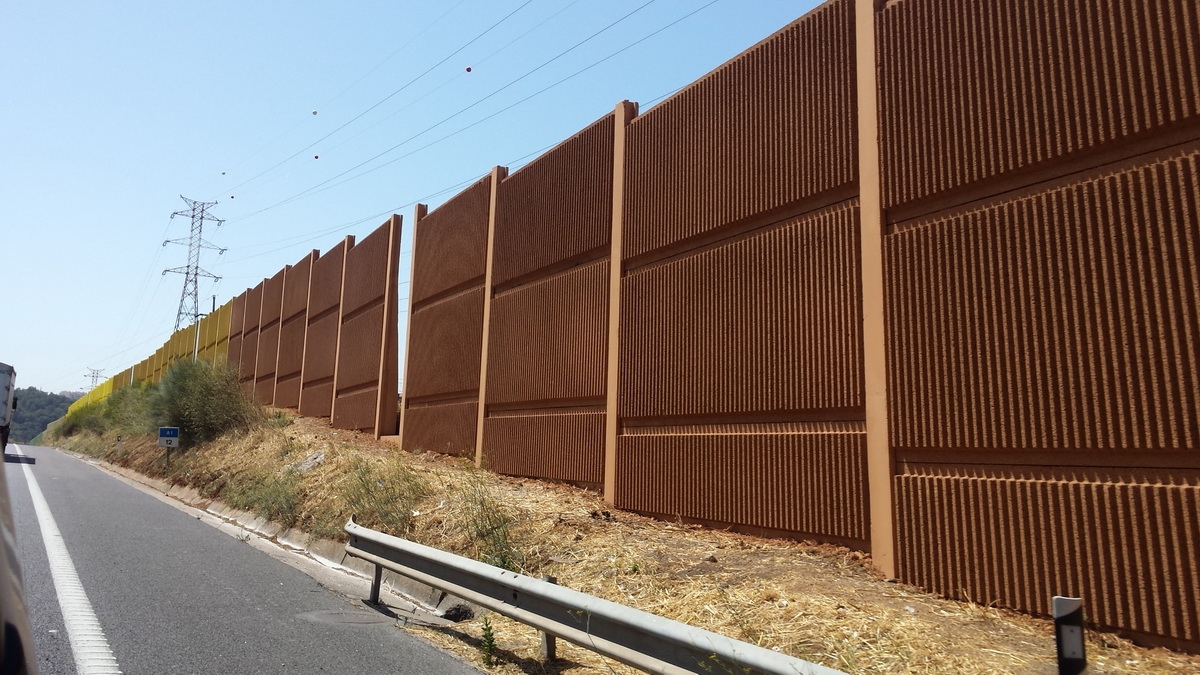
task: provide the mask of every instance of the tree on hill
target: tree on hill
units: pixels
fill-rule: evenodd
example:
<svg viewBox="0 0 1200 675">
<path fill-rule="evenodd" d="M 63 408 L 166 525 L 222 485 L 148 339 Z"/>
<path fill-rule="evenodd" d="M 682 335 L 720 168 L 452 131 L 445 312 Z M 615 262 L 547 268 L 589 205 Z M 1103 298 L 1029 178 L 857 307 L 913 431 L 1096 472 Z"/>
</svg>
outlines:
<svg viewBox="0 0 1200 675">
<path fill-rule="evenodd" d="M 27 442 L 42 432 L 48 424 L 62 417 L 73 400 L 63 395 L 44 392 L 35 388 L 19 388 L 14 391 L 19 403 L 13 417 L 10 438 L 10 442 Z"/>
</svg>

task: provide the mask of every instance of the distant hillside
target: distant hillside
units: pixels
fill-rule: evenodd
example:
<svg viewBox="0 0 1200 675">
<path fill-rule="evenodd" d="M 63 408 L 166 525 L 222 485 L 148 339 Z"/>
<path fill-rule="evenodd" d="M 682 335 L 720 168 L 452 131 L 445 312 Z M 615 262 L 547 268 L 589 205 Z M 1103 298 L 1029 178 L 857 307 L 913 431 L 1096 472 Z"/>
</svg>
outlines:
<svg viewBox="0 0 1200 675">
<path fill-rule="evenodd" d="M 63 395 L 44 392 L 35 388 L 18 388 L 15 393 L 18 399 L 18 406 L 13 419 L 10 436 L 10 442 L 24 443 L 41 433 L 49 423 L 63 416 L 73 399 Z"/>
</svg>

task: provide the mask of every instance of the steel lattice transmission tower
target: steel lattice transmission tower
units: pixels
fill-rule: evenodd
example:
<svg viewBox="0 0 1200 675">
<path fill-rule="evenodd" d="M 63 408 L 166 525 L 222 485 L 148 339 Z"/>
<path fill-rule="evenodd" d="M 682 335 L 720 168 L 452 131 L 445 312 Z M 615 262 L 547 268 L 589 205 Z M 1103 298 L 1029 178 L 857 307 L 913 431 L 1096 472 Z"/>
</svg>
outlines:
<svg viewBox="0 0 1200 675">
<path fill-rule="evenodd" d="M 180 196 L 190 208 L 172 213 L 171 220 L 176 216 L 189 216 L 191 220 L 190 236 L 186 239 L 166 240 L 162 244 L 188 244 L 188 264 L 184 267 L 180 267 L 164 270 L 163 275 L 170 273 L 184 274 L 185 278 L 174 329 L 178 331 L 187 319 L 198 322 L 200 315 L 198 300 L 198 281 L 201 276 L 215 280 L 220 278 L 199 267 L 200 251 L 205 248 L 215 250 L 222 255 L 226 249 L 218 248 L 203 239 L 203 225 L 206 220 L 215 222 L 219 227 L 224 221 L 208 214 L 207 210 L 219 202 L 203 202 Z"/>
<path fill-rule="evenodd" d="M 103 369 L 87 368 L 88 372 L 88 376 L 90 380 L 92 389 L 94 389 L 98 384 L 100 380 L 103 375 Z"/>
</svg>

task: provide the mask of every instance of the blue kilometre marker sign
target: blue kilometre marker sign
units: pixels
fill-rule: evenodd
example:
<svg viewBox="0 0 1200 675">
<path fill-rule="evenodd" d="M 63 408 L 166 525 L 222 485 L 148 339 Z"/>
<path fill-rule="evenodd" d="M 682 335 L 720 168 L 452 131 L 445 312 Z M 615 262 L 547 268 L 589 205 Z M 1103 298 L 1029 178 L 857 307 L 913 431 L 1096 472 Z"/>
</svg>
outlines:
<svg viewBox="0 0 1200 675">
<path fill-rule="evenodd" d="M 158 446 L 169 448 L 179 447 L 179 427 L 160 427 L 158 437 Z"/>
</svg>

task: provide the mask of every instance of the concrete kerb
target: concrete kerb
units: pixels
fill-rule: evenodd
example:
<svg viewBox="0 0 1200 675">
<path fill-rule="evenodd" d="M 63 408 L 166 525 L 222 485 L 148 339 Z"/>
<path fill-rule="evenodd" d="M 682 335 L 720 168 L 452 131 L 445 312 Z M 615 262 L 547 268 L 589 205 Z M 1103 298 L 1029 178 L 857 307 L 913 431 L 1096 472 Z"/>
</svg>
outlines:
<svg viewBox="0 0 1200 675">
<path fill-rule="evenodd" d="M 111 474 L 134 487 L 150 493 L 226 533 L 243 541 L 256 540 L 262 546 L 271 546 L 283 553 L 305 557 L 327 569 L 356 579 L 354 588 L 338 592 L 352 599 L 365 602 L 366 593 L 359 588 L 369 589 L 375 566 L 363 560 L 346 556 L 345 543 L 334 540 L 316 538 L 304 531 L 286 527 L 257 515 L 202 496 L 196 488 L 174 485 L 162 480 L 144 475 L 130 469 L 76 453 L 64 451 Z M 444 626 L 486 614 L 490 611 L 455 597 L 435 588 L 385 570 L 381 592 L 382 609 L 395 615 L 399 621 L 434 626 Z M 309 573 L 304 567 L 292 565 Z"/>
</svg>

